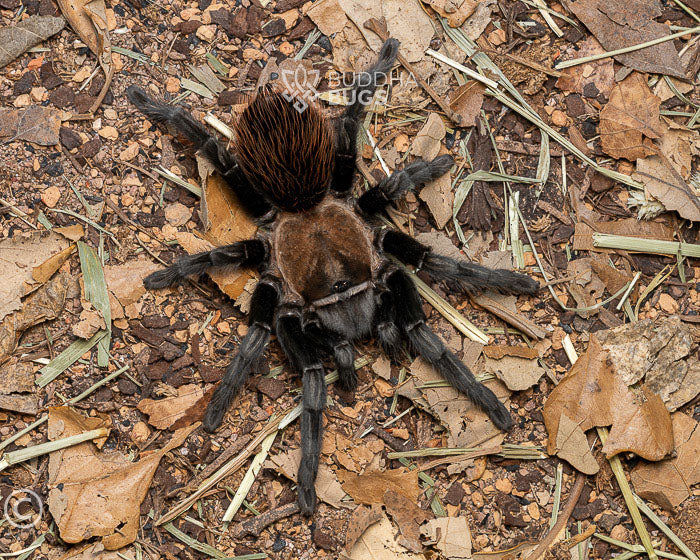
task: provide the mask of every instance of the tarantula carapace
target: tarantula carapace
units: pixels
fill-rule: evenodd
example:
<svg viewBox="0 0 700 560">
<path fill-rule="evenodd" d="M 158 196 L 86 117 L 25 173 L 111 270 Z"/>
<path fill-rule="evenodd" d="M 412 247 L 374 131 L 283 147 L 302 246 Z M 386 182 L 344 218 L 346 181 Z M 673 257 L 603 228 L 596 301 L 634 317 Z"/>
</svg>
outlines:
<svg viewBox="0 0 700 560">
<path fill-rule="evenodd" d="M 420 297 L 409 275 L 388 256 L 426 271 L 437 280 L 448 280 L 466 290 L 490 288 L 514 294 L 534 294 L 539 284 L 525 275 L 505 270 L 495 270 L 442 256 L 403 233 L 379 227 L 371 218 L 406 193 L 448 172 L 454 160 L 447 154 L 428 161 L 416 160 L 369 189 L 357 199 L 352 196 L 358 134 L 365 108 L 361 101 L 371 98 L 377 85 L 393 67 L 399 43 L 391 38 L 382 47 L 378 61 L 357 81 L 352 102 L 333 123 L 313 103 L 301 112 L 293 97 L 269 87 L 261 89 L 240 116 L 235 129 L 233 154 L 217 141 L 183 109 L 155 101 L 133 85 L 126 95 L 151 120 L 166 123 L 172 131 L 184 136 L 219 169 L 247 211 L 264 225 L 258 237 L 182 258 L 173 265 L 145 278 L 147 288 L 162 288 L 219 265 L 257 266 L 262 274 L 251 298 L 248 330 L 205 412 L 204 428 L 214 431 L 248 376 L 262 358 L 272 331 L 295 369 L 303 376 L 303 411 L 301 417 L 301 462 L 298 474 L 300 511 L 312 515 L 316 504 L 314 484 L 318 468 L 326 390 L 322 359 L 331 354 L 337 365 L 340 387 L 351 392 L 357 386 L 353 341 L 375 335 L 385 353 L 396 355 L 404 340 L 452 384 L 486 412 L 499 429 L 507 429 L 513 424 L 508 410 L 488 388 L 477 382 L 470 371 L 426 324 Z"/>
</svg>

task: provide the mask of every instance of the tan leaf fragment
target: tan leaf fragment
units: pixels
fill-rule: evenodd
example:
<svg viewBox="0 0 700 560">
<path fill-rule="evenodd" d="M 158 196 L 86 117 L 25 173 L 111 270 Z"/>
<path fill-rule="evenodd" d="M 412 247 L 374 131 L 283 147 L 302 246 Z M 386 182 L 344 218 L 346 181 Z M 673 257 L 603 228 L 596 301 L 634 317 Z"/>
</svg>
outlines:
<svg viewBox="0 0 700 560">
<path fill-rule="evenodd" d="M 496 360 L 499 360 L 505 357 L 515 357 L 532 360 L 539 357 L 539 353 L 537 349 L 523 346 L 488 345 L 483 347 L 483 352 L 486 357 Z"/>
<path fill-rule="evenodd" d="M 374 471 L 357 474 L 342 469 L 337 472 L 344 491 L 351 496 L 356 503 L 365 505 L 380 504 L 384 503 L 385 492 L 389 491 L 400 494 L 415 502 L 421 494 L 421 490 L 418 485 L 418 471 L 402 468 L 383 471 Z"/>
<path fill-rule="evenodd" d="M 49 509 L 59 529 L 62 540 L 68 543 L 75 543 L 95 537 L 102 537 L 101 541 L 106 550 L 116 550 L 131 543 L 136 539 L 139 526 L 140 505 L 145 497 L 156 469 L 162 457 L 169 451 L 181 445 L 198 424 L 177 431 L 165 447 L 149 454 L 136 462 L 131 462 L 120 452 L 103 453 L 98 451 L 94 443 L 86 442 L 51 453 L 49 457 L 48 480 L 49 496 L 48 501 Z M 67 407 L 52 407 L 49 411 L 48 433 L 51 440 L 71 436 L 93 428 L 96 421 L 101 422 L 99 418 L 87 418 Z"/>
<path fill-rule="evenodd" d="M 106 328 L 105 321 L 100 312 L 93 307 L 88 301 L 83 301 L 83 309 L 80 314 L 78 322 L 72 326 L 71 330 L 75 336 L 85 339 L 89 339 L 100 330 Z"/>
<path fill-rule="evenodd" d="M 623 219 L 606 222 L 591 222 L 590 225 L 582 222 L 575 223 L 575 231 L 573 241 L 573 249 L 579 251 L 585 251 L 608 252 L 611 250 L 598 248 L 593 246 L 592 234 L 596 232 L 648 239 L 653 239 L 670 241 L 673 240 L 673 230 L 661 222 L 640 221 L 634 218 L 623 218 Z"/>
<path fill-rule="evenodd" d="M 681 321 L 678 315 L 655 320 L 647 319 L 596 333 L 598 338 L 613 361 L 617 375 L 628 385 L 636 384 L 643 380 L 646 386 L 663 400 L 668 410 L 674 411 L 695 397 L 700 391 L 700 363 L 695 355 L 690 355 L 693 342 L 693 327 Z"/>
<path fill-rule="evenodd" d="M 326 36 L 330 36 L 341 31 L 347 23 L 347 18 L 338 0 L 321 0 L 320 2 L 316 2 L 308 9 L 307 14 L 311 20 L 315 23 L 321 32 Z"/>
<path fill-rule="evenodd" d="M 442 517 L 429 520 L 421 529 L 422 534 L 429 539 L 429 544 L 435 544 L 436 548 L 449 560 L 468 560 L 472 558 L 472 547 L 471 534 L 465 517 Z"/>
<path fill-rule="evenodd" d="M 328 465 L 320 463 L 315 485 L 316 493 L 319 499 L 335 508 L 340 508 L 342 505 L 342 501 L 346 494 L 335 475 Z M 277 472 L 296 483 L 297 479 L 298 470 L 301 458 L 301 449 L 296 449 L 287 452 L 271 456 L 265 463 L 264 467 L 276 470 Z"/>
<path fill-rule="evenodd" d="M 362 535 L 368 527 L 382 519 L 384 516 L 381 506 L 377 505 L 373 505 L 370 507 L 358 506 L 353 512 L 348 523 L 346 534 L 345 547 L 345 554 L 348 555 L 348 552 Z"/>
<path fill-rule="evenodd" d="M 388 512 L 399 528 L 401 536 L 398 540 L 399 544 L 411 551 L 417 553 L 421 552 L 423 547 L 420 542 L 420 525 L 433 517 L 432 513 L 429 513 L 419 508 L 416 504 L 416 500 L 409 498 L 402 494 L 386 489 L 383 500 Z"/>
<path fill-rule="evenodd" d="M 673 438 L 670 416 L 661 399 L 644 385 L 629 388 L 623 378 L 615 372 L 613 360 L 603 348 L 596 334 L 592 334 L 588 348 L 550 395 L 544 407 L 544 418 L 549 437 L 548 452 L 554 455 L 556 448 L 556 437 L 563 414 L 579 426 L 584 432 L 595 426 L 611 426 L 610 435 L 602 451 L 609 457 L 625 451 L 631 451 L 648 460 L 660 460 L 673 449 Z"/>
<path fill-rule="evenodd" d="M 0 28 L 0 69 L 34 46 L 62 30 L 66 22 L 62 17 L 56 17 L 45 15 L 32 15 L 16 24 Z"/>
<path fill-rule="evenodd" d="M 38 413 L 39 405 L 39 399 L 36 393 L 34 367 L 31 362 L 22 362 L 14 358 L 0 368 L 0 378 L 2 382 L 0 386 L 0 409 L 13 411 L 34 416 Z"/>
<path fill-rule="evenodd" d="M 417 388 L 430 382 L 443 381 L 442 377 L 427 363 L 419 356 L 410 366 L 411 378 L 397 389 L 396 393 L 407 398 L 432 415 L 448 430 L 448 447 L 470 447 L 477 443 L 488 440 L 490 445 L 500 444 L 505 434 L 497 430 L 487 415 L 465 396 L 452 387 Z M 511 394 L 504 384 L 497 380 L 491 380 L 483 383 L 488 387 L 508 406 L 507 397 Z"/>
<path fill-rule="evenodd" d="M 692 221 L 700 221 L 700 200 L 682 177 L 677 173 L 666 159 L 658 156 L 651 156 L 638 159 L 636 171 L 632 174 L 632 178 L 642 183 L 650 195 L 659 201 L 669 210 L 675 210 L 682 217 Z"/>
<path fill-rule="evenodd" d="M 601 280 L 594 272 L 591 264 L 592 258 L 582 258 L 568 262 L 567 269 L 568 275 L 573 278 L 569 284 L 569 290 L 575 301 L 577 308 L 584 308 L 591 307 L 598 303 L 605 289 L 605 285 Z M 577 311 L 577 314 L 583 318 L 587 318 L 598 313 L 598 309 L 594 309 L 589 311 Z"/>
<path fill-rule="evenodd" d="M 63 270 L 50 281 L 43 285 L 25 299 L 21 309 L 4 317 L 0 325 L 0 364 L 4 363 L 10 356 L 15 349 L 21 335 L 25 330 L 35 325 L 58 317 L 63 309 L 72 279 L 68 271 Z"/>
<path fill-rule="evenodd" d="M 616 159 L 623 158 L 633 161 L 656 153 L 657 150 L 648 139 L 659 138 L 663 133 L 663 128 L 659 117 L 660 99 L 651 92 L 643 75 L 635 72 L 614 86 L 608 102 L 600 112 L 600 131 L 602 150 Z"/>
<path fill-rule="evenodd" d="M 34 275 L 41 280 L 48 279 L 63 263 L 69 254 L 63 253 L 72 244 L 62 236 L 51 233 L 41 233 L 37 232 L 26 236 L 16 235 L 11 238 L 0 240 L 0 253 L 2 260 L 4 281 L 0 285 L 0 320 L 10 313 L 21 308 L 21 298 L 39 287 L 43 283 L 36 279 Z"/>
<path fill-rule="evenodd" d="M 97 4 L 103 13 L 105 10 L 104 2 L 100 0 L 96 1 L 90 0 L 57 0 L 62 13 L 66 18 L 72 28 L 78 35 L 85 45 L 95 54 L 99 54 L 99 39 L 94 25 L 90 16 L 90 12 L 85 8 L 90 4 Z"/>
<path fill-rule="evenodd" d="M 0 109 L 0 138 L 4 138 L 6 143 L 21 140 L 44 146 L 51 146 L 59 144 L 59 131 L 61 124 L 62 111 L 53 107 L 46 107 L 39 105 L 33 105 L 25 108 L 11 109 Z"/>
<path fill-rule="evenodd" d="M 512 391 L 522 391 L 535 385 L 546 371 L 538 364 L 537 359 L 527 358 L 516 356 L 505 356 L 499 359 L 485 358 L 484 371 L 493 373 L 499 379 Z"/>
<path fill-rule="evenodd" d="M 690 494 L 689 489 L 700 482 L 700 430 L 697 422 L 693 418 L 679 412 L 672 415 L 673 428 L 675 443 L 676 456 L 656 463 L 643 463 L 639 465 L 632 471 L 631 480 L 635 490 L 640 497 L 651 500 L 670 511 L 679 506 Z"/>
<path fill-rule="evenodd" d="M 572 421 L 566 414 L 562 414 L 558 427 L 558 431 L 555 438 L 556 442 L 555 451 L 556 455 L 570 463 L 574 468 L 585 474 L 592 475 L 599 471 L 599 466 L 592 454 L 585 433 L 577 423 Z"/>
<path fill-rule="evenodd" d="M 447 20 L 447 24 L 451 27 L 460 27 L 475 11 L 479 3 L 478 1 L 470 0 L 428 0 L 428 4 L 439 14 Z"/>
<path fill-rule="evenodd" d="M 64 555 L 59 558 L 59 560 L 134 560 L 134 553 L 128 550 L 120 551 L 106 551 L 104 546 L 100 541 L 87 545 L 75 547 L 71 549 Z"/>
<path fill-rule="evenodd" d="M 113 318 L 124 318 L 124 308 L 136 303 L 146 291 L 143 282 L 146 276 L 159 269 L 159 265 L 146 258 L 140 258 L 116 265 L 104 266 L 104 273 L 105 279 L 109 293 Z"/>
<path fill-rule="evenodd" d="M 430 113 L 426 121 L 416 136 L 410 148 L 410 153 L 427 161 L 434 159 L 438 154 L 442 145 L 442 141 L 446 135 L 446 131 L 444 123 L 441 117 L 436 113 Z"/>
<path fill-rule="evenodd" d="M 177 387 L 177 395 L 156 400 L 148 398 L 140 401 L 137 406 L 141 412 L 149 416 L 148 423 L 158 429 L 170 429 L 181 419 L 194 410 L 200 410 L 199 418 L 193 417 L 191 423 L 200 420 L 206 408 L 205 402 L 208 388 L 193 384 Z"/>
<path fill-rule="evenodd" d="M 608 97 L 614 85 L 614 67 L 613 60 L 608 58 L 563 69 L 556 83 L 556 87 L 564 91 L 575 92 L 583 94 L 585 85 L 592 84 L 598 92 Z M 562 57 L 563 61 L 572 58 L 581 58 L 601 54 L 606 52 L 594 37 L 590 36 L 576 46 L 580 47 L 575 50 L 571 48 L 571 57 Z"/>
<path fill-rule="evenodd" d="M 386 515 L 382 514 L 381 519 L 376 523 L 370 525 L 354 544 L 347 556 L 352 560 L 425 560 L 426 557 L 422 554 L 418 554 L 408 551 L 398 543 L 394 534 L 394 528 Z"/>
</svg>

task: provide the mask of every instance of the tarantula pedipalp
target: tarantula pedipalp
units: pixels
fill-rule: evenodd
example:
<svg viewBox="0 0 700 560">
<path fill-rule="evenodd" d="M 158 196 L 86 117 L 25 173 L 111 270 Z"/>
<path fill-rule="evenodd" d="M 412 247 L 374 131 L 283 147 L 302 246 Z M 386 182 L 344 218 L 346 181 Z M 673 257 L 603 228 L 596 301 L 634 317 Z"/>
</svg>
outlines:
<svg viewBox="0 0 700 560">
<path fill-rule="evenodd" d="M 294 99 L 270 88 L 262 89 L 242 114 L 236 126 L 234 153 L 229 152 L 183 109 L 153 100 L 134 85 L 126 92 L 130 100 L 151 120 L 162 122 L 192 142 L 216 166 L 250 214 L 265 224 L 258 237 L 179 259 L 174 265 L 145 278 L 147 288 L 162 288 L 219 265 L 257 266 L 262 274 L 250 302 L 249 329 L 206 410 L 204 427 L 214 431 L 252 370 L 262 358 L 273 330 L 286 356 L 302 376 L 301 459 L 298 477 L 300 511 L 312 515 L 316 502 L 314 484 L 318 468 L 321 442 L 322 412 L 326 402 L 323 357 L 330 353 L 338 366 L 340 386 L 347 391 L 356 389 L 353 342 L 374 334 L 385 352 L 393 356 L 405 341 L 453 385 L 487 413 L 496 426 L 506 430 L 513 424 L 509 412 L 489 389 L 476 381 L 472 373 L 427 326 L 419 295 L 407 273 L 389 259 L 388 255 L 429 272 L 436 280 L 450 280 L 466 290 L 492 289 L 515 294 L 534 294 L 540 285 L 526 275 L 504 270 L 496 270 L 434 254 L 430 248 L 399 232 L 378 228 L 371 217 L 382 212 L 389 203 L 449 171 L 454 161 L 448 154 L 430 161 L 416 160 L 380 182 L 357 199 L 352 197 L 357 138 L 365 108 L 361 101 L 371 97 L 379 81 L 393 66 L 399 43 L 391 38 L 384 45 L 377 61 L 359 81 L 350 104 L 333 125 L 313 103 L 300 113 L 294 105 Z"/>
</svg>

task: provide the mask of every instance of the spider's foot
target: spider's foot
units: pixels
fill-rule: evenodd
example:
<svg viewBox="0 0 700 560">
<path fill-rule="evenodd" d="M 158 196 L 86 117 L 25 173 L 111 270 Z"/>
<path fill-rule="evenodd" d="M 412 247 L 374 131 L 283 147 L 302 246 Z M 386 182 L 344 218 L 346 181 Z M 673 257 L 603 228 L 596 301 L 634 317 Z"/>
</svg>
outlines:
<svg viewBox="0 0 700 560">
<path fill-rule="evenodd" d="M 221 425 L 224 416 L 228 408 L 228 398 L 224 395 L 220 385 L 215 392 L 207 407 L 203 420 L 204 429 L 208 432 L 213 432 Z"/>
<path fill-rule="evenodd" d="M 538 293 L 540 285 L 537 281 L 526 275 L 521 273 L 504 270 L 494 270 L 490 279 L 491 287 L 503 293 L 518 295 L 534 295 Z"/>
<path fill-rule="evenodd" d="M 167 268 L 154 272 L 149 275 L 143 280 L 144 286 L 148 289 L 157 289 L 169 287 L 179 282 L 182 278 L 177 267 L 172 266 Z"/>
<path fill-rule="evenodd" d="M 314 487 L 306 488 L 298 487 L 298 503 L 301 513 L 308 517 L 314 514 L 316 505 L 316 493 Z"/>
</svg>

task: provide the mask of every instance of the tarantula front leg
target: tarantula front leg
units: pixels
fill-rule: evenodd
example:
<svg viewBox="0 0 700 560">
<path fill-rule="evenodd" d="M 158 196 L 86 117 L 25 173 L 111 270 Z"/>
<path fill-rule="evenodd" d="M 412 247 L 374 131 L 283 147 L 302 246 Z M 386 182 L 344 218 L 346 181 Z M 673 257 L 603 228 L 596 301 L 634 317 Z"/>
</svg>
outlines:
<svg viewBox="0 0 700 560">
<path fill-rule="evenodd" d="M 318 470 L 322 435 L 322 413 L 326 403 L 326 390 L 324 370 L 315 341 L 305 333 L 302 326 L 300 309 L 292 308 L 280 310 L 276 327 L 277 336 L 281 346 L 294 368 L 302 374 L 303 392 L 303 410 L 301 416 L 301 443 L 302 455 L 298 475 L 298 503 L 303 514 L 310 515 L 315 511 L 316 502 L 315 482 Z"/>
<path fill-rule="evenodd" d="M 357 84 L 351 94 L 351 102 L 340 117 L 335 122 L 335 141 L 336 145 L 335 160 L 335 167 L 331 185 L 331 189 L 337 193 L 342 194 L 346 193 L 352 188 L 357 152 L 356 142 L 362 119 L 379 82 L 385 79 L 394 64 L 398 51 L 399 42 L 395 39 L 389 39 L 384 44 L 379 54 L 377 62 L 365 72 L 358 75 Z"/>
<path fill-rule="evenodd" d="M 488 289 L 492 289 L 502 293 L 534 295 L 539 291 L 539 283 L 527 275 L 503 269 L 491 269 L 471 262 L 457 260 L 433 253 L 429 246 L 420 243 L 406 234 L 392 230 L 386 230 L 380 238 L 379 243 L 381 249 L 395 256 L 403 262 L 424 270 L 437 280 L 444 280 L 456 282 L 467 293 Z"/>
<path fill-rule="evenodd" d="M 273 208 L 253 187 L 248 181 L 239 166 L 234 156 L 182 107 L 174 106 L 153 99 L 146 94 L 144 90 L 136 86 L 130 86 L 127 90 L 127 97 L 146 117 L 152 121 L 166 124 L 171 134 L 184 136 L 187 140 L 192 143 L 195 150 L 200 150 L 214 165 L 234 191 L 248 214 L 259 219 L 269 213 Z"/>
<path fill-rule="evenodd" d="M 268 259 L 268 249 L 266 243 L 259 239 L 252 239 L 233 243 L 229 245 L 218 247 L 210 251 L 182 257 L 171 266 L 148 275 L 144 280 L 144 285 L 149 289 L 165 288 L 181 281 L 187 276 L 201 274 L 211 267 L 231 265 L 242 266 L 257 266 Z"/>
<path fill-rule="evenodd" d="M 437 157 L 429 162 L 421 159 L 417 159 L 402 169 L 385 178 L 377 185 L 366 192 L 358 199 L 357 204 L 359 208 L 365 215 L 370 216 L 383 211 L 388 204 L 403 197 L 408 191 L 417 191 L 427 183 L 443 175 L 453 166 L 454 160 L 451 155 L 446 154 Z"/>
<path fill-rule="evenodd" d="M 272 277 L 264 277 L 256 286 L 251 297 L 249 318 L 248 323 L 249 327 L 239 346 L 238 352 L 227 369 L 221 382 L 208 405 L 203 422 L 204 428 L 211 433 L 218 428 L 226 412 L 248 377 L 252 369 L 260 360 L 267 346 L 272 326 L 273 316 L 279 300 L 279 288 L 277 280 Z"/>
<path fill-rule="evenodd" d="M 439 337 L 427 326 L 422 309 L 420 296 L 407 274 L 401 270 L 395 270 L 387 279 L 387 285 L 396 300 L 402 304 L 395 306 L 395 320 L 407 336 L 411 345 L 418 354 L 435 368 L 451 385 L 464 394 L 488 415 L 492 422 L 500 429 L 507 430 L 514 424 L 509 412 L 490 389 L 477 381 L 471 371 L 447 348 Z"/>
</svg>

